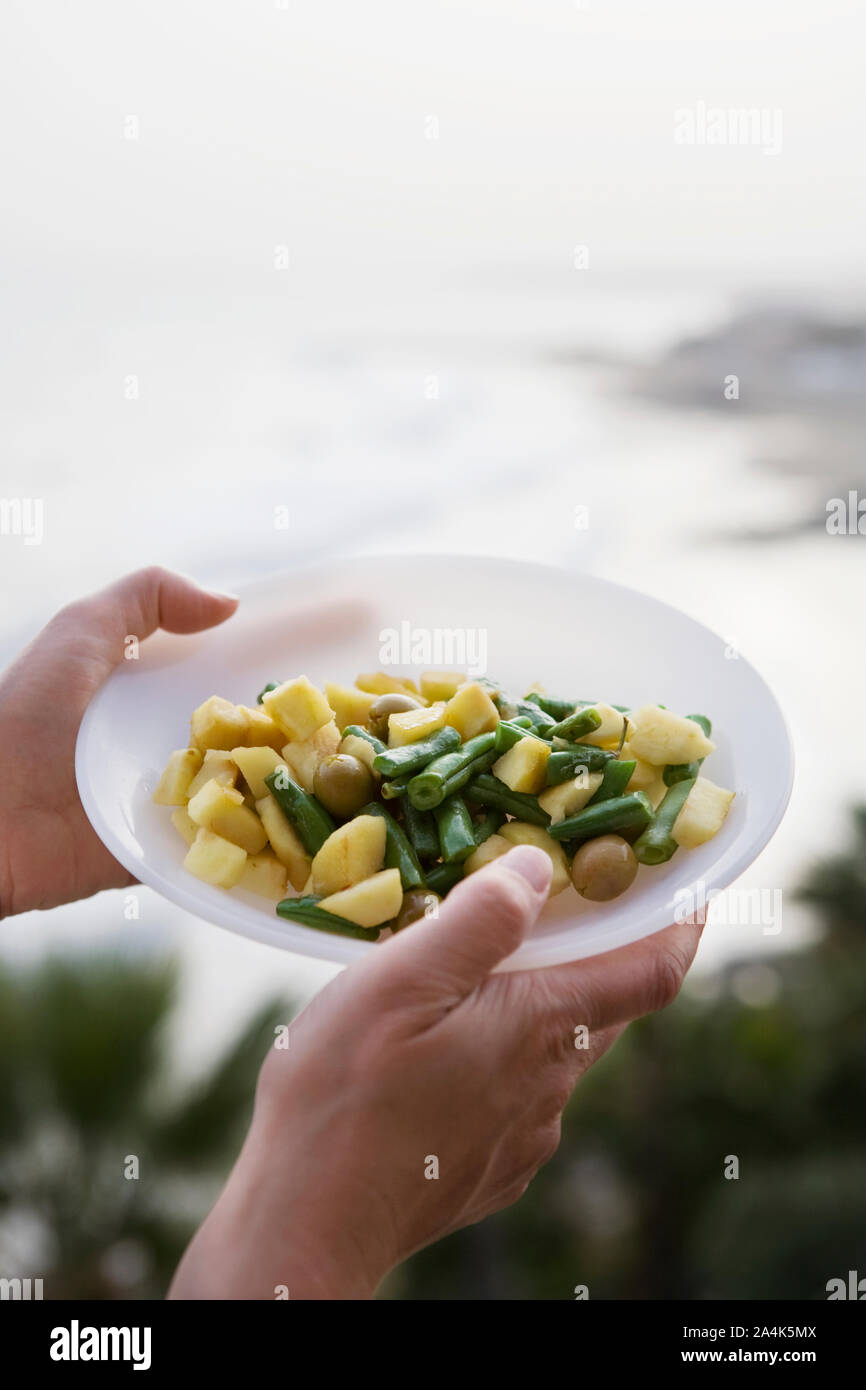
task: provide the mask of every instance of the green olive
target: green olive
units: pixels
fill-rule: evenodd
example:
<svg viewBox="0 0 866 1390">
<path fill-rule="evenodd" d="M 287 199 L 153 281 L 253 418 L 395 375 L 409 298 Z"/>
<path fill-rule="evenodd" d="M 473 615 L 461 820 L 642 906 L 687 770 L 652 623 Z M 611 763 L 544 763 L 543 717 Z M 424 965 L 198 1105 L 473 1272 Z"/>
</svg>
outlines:
<svg viewBox="0 0 866 1390">
<path fill-rule="evenodd" d="M 377 697 L 369 709 L 368 720 L 373 734 L 380 738 L 387 738 L 389 717 L 393 713 L 400 713 L 415 709 L 422 708 L 421 702 L 409 695 L 396 692 L 390 692 Z"/>
<path fill-rule="evenodd" d="M 314 794 L 324 808 L 338 819 L 348 819 L 374 796 L 374 781 L 370 770 L 357 758 L 348 754 L 333 754 L 323 759 L 316 770 L 314 778 Z"/>
<path fill-rule="evenodd" d="M 393 923 L 392 930 L 396 932 L 425 917 L 438 905 L 441 900 L 437 894 L 428 889 L 416 889 L 404 893 L 401 911 Z"/>
<path fill-rule="evenodd" d="M 630 844 L 620 836 L 611 834 L 598 837 L 585 843 L 577 850 L 572 861 L 571 874 L 574 887 L 585 899 L 596 902 L 605 902 L 617 897 L 630 887 L 637 873 L 638 863 Z"/>
</svg>

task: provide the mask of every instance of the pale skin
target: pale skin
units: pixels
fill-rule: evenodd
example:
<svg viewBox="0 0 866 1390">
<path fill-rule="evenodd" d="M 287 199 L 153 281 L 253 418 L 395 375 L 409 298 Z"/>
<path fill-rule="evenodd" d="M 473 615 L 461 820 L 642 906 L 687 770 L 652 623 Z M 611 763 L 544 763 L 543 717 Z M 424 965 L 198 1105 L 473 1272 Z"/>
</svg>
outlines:
<svg viewBox="0 0 866 1390">
<path fill-rule="evenodd" d="M 414 924 L 333 980 L 290 1025 L 287 1046 L 272 1048 L 261 1070 L 251 1128 L 225 1188 L 181 1260 L 169 1296 L 190 1299 L 272 1299 L 287 1290 L 291 1298 L 371 1298 L 386 1274 L 415 1250 L 516 1201 L 558 1145 L 562 1111 L 577 1082 L 633 1018 L 668 1005 L 676 995 L 697 948 L 701 928 L 683 923 L 601 957 L 536 971 L 491 973 L 528 935 L 545 901 L 551 866 L 543 850 L 521 845 L 469 878 L 452 893 L 436 917 Z M 145 638 L 159 627 L 181 634 L 206 629 L 229 618 L 238 604 L 232 596 L 208 593 L 182 577 L 153 567 L 59 612 L 0 679 L 0 745 L 15 751 L 0 785 L 0 907 L 3 915 L 54 906 L 134 881 L 95 837 L 78 799 L 73 770 L 74 739 L 88 701 L 122 657 L 125 637 Z M 62 691 L 50 721 L 43 714 L 45 689 Z"/>
</svg>

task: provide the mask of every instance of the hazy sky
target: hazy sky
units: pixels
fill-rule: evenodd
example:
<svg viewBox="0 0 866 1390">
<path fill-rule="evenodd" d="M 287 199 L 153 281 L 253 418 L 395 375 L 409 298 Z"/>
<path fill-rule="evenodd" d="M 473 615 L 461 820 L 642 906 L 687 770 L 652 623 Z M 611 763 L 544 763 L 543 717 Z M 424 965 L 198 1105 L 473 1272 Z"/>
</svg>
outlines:
<svg viewBox="0 0 866 1390">
<path fill-rule="evenodd" d="M 594 266 L 718 264 L 820 277 L 856 267 L 862 251 L 864 206 L 862 65 L 866 9 L 852 0 L 729 0 L 715 7 L 686 0 L 438 0 L 417 3 L 345 0 L 84 0 L 7 0 L 3 13 L 0 127 L 3 152 L 1 247 L 11 269 L 46 270 L 98 255 L 104 263 L 157 257 L 243 275 L 271 265 L 275 246 L 287 246 L 293 264 L 309 282 L 347 283 L 384 262 L 431 268 L 463 263 L 571 265 L 575 244 L 587 245 Z M 707 108 L 761 110 L 780 124 L 781 150 L 769 155 L 758 145 L 677 144 L 674 112 Z"/>
</svg>

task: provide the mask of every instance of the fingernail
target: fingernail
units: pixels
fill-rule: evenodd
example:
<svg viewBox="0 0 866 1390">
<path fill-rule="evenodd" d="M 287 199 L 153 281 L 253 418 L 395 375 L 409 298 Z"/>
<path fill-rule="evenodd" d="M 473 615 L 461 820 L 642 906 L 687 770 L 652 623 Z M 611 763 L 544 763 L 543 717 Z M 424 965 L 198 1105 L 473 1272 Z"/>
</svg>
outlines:
<svg viewBox="0 0 866 1390">
<path fill-rule="evenodd" d="M 552 873 L 552 864 L 550 858 L 542 849 L 528 845 L 516 846 L 500 861 L 508 870 L 523 877 L 537 893 L 546 892 L 549 887 Z"/>
<path fill-rule="evenodd" d="M 220 598 L 228 599 L 235 602 L 239 601 L 239 595 L 226 590 L 212 589 L 209 592 L 214 596 Z"/>
</svg>

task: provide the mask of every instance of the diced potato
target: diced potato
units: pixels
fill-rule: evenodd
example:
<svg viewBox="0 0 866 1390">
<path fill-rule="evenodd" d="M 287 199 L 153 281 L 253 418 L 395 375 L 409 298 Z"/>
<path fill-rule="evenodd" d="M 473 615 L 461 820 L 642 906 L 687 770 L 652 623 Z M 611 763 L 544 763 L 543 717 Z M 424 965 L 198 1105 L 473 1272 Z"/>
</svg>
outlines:
<svg viewBox="0 0 866 1390">
<path fill-rule="evenodd" d="M 191 718 L 191 744 L 201 750 L 210 749 L 229 749 L 243 742 L 247 726 L 246 716 L 240 708 L 219 696 L 212 696 L 195 710 Z"/>
<path fill-rule="evenodd" d="M 324 688 L 329 705 L 334 712 L 335 720 L 340 731 L 352 724 L 364 725 L 368 722 L 370 709 L 377 697 L 376 694 L 361 690 L 355 687 L 348 687 L 326 681 Z"/>
<path fill-rule="evenodd" d="M 208 829 L 201 827 L 184 860 L 184 867 L 196 877 L 212 885 L 228 889 L 234 887 L 242 876 L 247 858 L 245 850 Z"/>
<path fill-rule="evenodd" d="M 256 746 L 252 747 L 239 747 L 232 750 L 231 756 L 247 783 L 253 796 L 257 800 L 267 795 L 268 791 L 264 778 L 272 773 L 283 761 L 278 752 L 267 746 Z"/>
<path fill-rule="evenodd" d="M 430 670 L 422 673 L 420 679 L 420 686 L 421 692 L 429 701 L 433 702 L 451 699 L 459 687 L 467 681 L 467 675 L 461 672 Z"/>
<path fill-rule="evenodd" d="M 189 785 L 188 796 L 190 800 L 198 793 L 207 782 L 213 780 L 225 786 L 234 787 L 239 769 L 228 751 L 207 750 L 204 755 L 202 766 Z"/>
<path fill-rule="evenodd" d="M 582 743 L 597 747 L 616 747 L 622 735 L 624 715 L 606 703 L 600 702 L 592 706 L 601 717 L 603 723 L 594 731 L 576 741 Z"/>
<path fill-rule="evenodd" d="M 722 826 L 734 796 L 734 792 L 721 788 L 706 778 L 698 777 L 673 826 L 672 837 L 679 846 L 688 849 L 695 848 L 712 838 Z"/>
<path fill-rule="evenodd" d="M 527 844 L 536 846 L 542 849 L 549 855 L 553 868 L 549 897 L 556 896 L 571 883 L 567 858 L 561 845 L 549 835 L 543 827 L 512 820 L 501 827 L 498 834 L 512 845 Z"/>
<path fill-rule="evenodd" d="M 264 710 L 292 741 L 307 740 L 320 728 L 333 720 L 333 712 L 325 696 L 304 674 L 294 679 L 287 681 L 263 696 Z"/>
<path fill-rule="evenodd" d="M 414 698 L 425 700 L 412 678 L 391 676 L 384 672 L 380 671 L 375 673 L 363 673 L 358 675 L 355 684 L 360 690 L 371 693 L 375 696 L 390 693 L 402 693 L 410 695 Z"/>
<path fill-rule="evenodd" d="M 529 686 L 523 698 L 527 699 L 531 694 L 536 693 L 542 695 L 547 694 L 547 690 L 541 683 L 536 681 Z"/>
<path fill-rule="evenodd" d="M 379 872 L 347 889 L 321 899 L 321 908 L 365 928 L 378 926 L 398 915 L 402 907 L 403 893 L 399 870 L 393 867 Z"/>
<path fill-rule="evenodd" d="M 269 842 L 276 856 L 287 869 L 289 881 L 297 892 L 304 891 L 310 877 L 311 860 L 295 830 L 269 791 L 266 796 L 256 802 L 256 808 Z"/>
<path fill-rule="evenodd" d="M 381 816 L 360 815 L 342 825 L 329 836 L 313 859 L 312 866 L 313 892 L 318 895 L 325 896 L 341 891 L 375 875 L 383 866 L 386 843 L 386 824 Z"/>
<path fill-rule="evenodd" d="M 285 734 L 261 707 L 254 708 L 245 706 L 239 706 L 246 718 L 247 724 L 246 736 L 243 741 L 244 745 L 250 747 L 267 746 L 278 752 L 285 741 Z"/>
<path fill-rule="evenodd" d="M 531 736 L 520 739 L 492 765 L 492 773 L 514 791 L 536 795 L 545 788 L 547 764 L 551 750 L 551 744 Z"/>
<path fill-rule="evenodd" d="M 151 799 L 157 804 L 172 806 L 184 806 L 189 797 L 189 786 L 202 764 L 202 752 L 196 748 L 188 748 L 172 752 Z"/>
<path fill-rule="evenodd" d="M 357 735 L 344 735 L 339 746 L 339 751 L 356 758 L 367 766 L 375 778 L 379 778 L 380 774 L 373 769 L 373 761 L 376 756 L 376 751 L 372 744 Z"/>
<path fill-rule="evenodd" d="M 635 754 L 645 761 L 658 766 L 685 763 L 704 758 L 713 752 L 715 746 L 696 722 L 655 705 L 646 705 L 630 714 L 629 744 Z"/>
<path fill-rule="evenodd" d="M 238 845 L 248 853 L 255 854 L 264 848 L 268 837 L 257 814 L 244 804 L 242 793 L 233 788 L 227 787 L 211 779 L 205 785 L 188 804 L 188 813 L 195 823 L 212 831 L 217 835 Z"/>
<path fill-rule="evenodd" d="M 392 713 L 389 717 L 388 726 L 389 731 L 388 740 L 389 747 L 398 747 L 428 737 L 444 726 L 446 706 L 444 701 L 439 701 L 425 708 Z"/>
<path fill-rule="evenodd" d="M 587 804 L 602 783 L 602 772 L 588 772 L 584 768 L 575 778 L 547 789 L 539 795 L 538 800 L 540 806 L 550 815 L 551 823 L 556 823 L 578 812 Z"/>
<path fill-rule="evenodd" d="M 464 877 L 482 868 L 495 859 L 508 852 L 513 848 L 513 844 L 499 834 L 492 834 L 464 861 L 463 869 Z"/>
<path fill-rule="evenodd" d="M 172 812 L 171 821 L 188 845 L 192 844 L 196 837 L 200 827 L 193 821 L 184 807 L 179 807 Z"/>
<path fill-rule="evenodd" d="M 471 682 L 460 687 L 454 696 L 446 703 L 445 722 L 457 729 L 463 742 L 484 732 L 495 730 L 499 722 L 500 717 L 496 706 L 485 688 L 479 682 Z"/>
<path fill-rule="evenodd" d="M 287 895 L 287 870 L 272 851 L 265 850 L 257 854 L 248 856 L 238 886 L 273 901 L 279 901 Z"/>
<path fill-rule="evenodd" d="M 314 732 L 309 738 L 298 742 L 289 742 L 282 748 L 282 756 L 294 780 L 307 792 L 313 792 L 315 773 L 321 761 L 338 750 L 340 745 L 340 734 L 335 721 L 332 720 Z"/>
<path fill-rule="evenodd" d="M 623 761 L 635 761 L 635 769 L 627 785 L 628 792 L 646 791 L 655 785 L 660 775 L 660 770 L 657 766 L 640 758 L 628 739 L 622 747 L 621 757 Z"/>
</svg>

